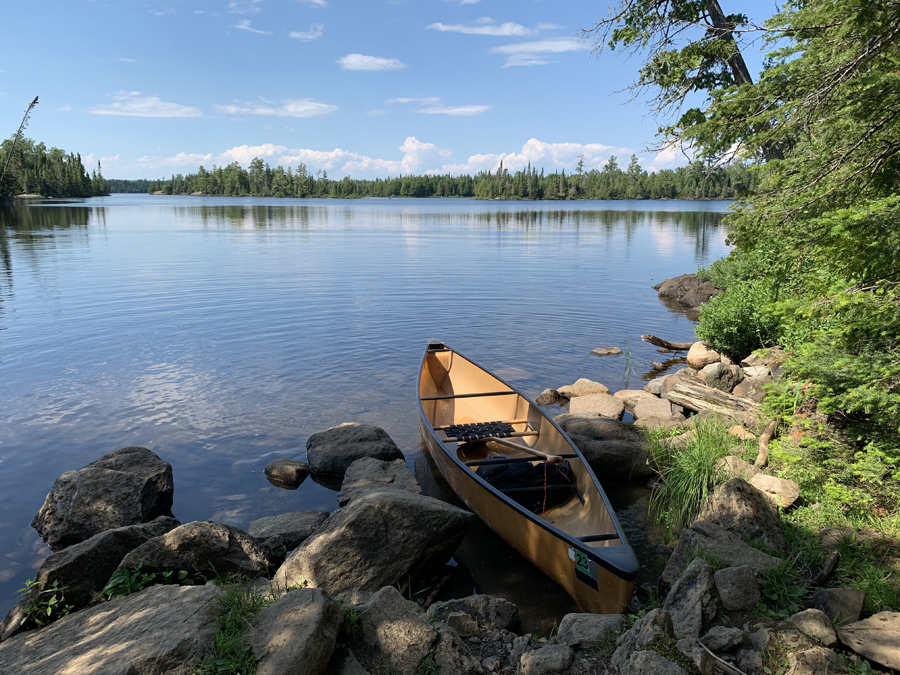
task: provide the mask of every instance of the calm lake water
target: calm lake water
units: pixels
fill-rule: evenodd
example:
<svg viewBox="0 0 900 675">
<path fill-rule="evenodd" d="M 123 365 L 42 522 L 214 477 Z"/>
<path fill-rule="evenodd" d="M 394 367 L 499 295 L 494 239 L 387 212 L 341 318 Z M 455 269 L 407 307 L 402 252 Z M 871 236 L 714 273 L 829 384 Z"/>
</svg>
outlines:
<svg viewBox="0 0 900 675">
<path fill-rule="evenodd" d="M 587 377 L 615 389 L 642 386 L 641 376 L 660 355 L 639 337 L 647 332 L 677 341 L 693 339 L 693 323 L 680 311 L 662 306 L 651 286 L 667 277 L 689 272 L 725 254 L 724 202 L 481 202 L 470 200 L 365 199 L 356 201 L 114 196 L 83 201 L 0 208 L 0 617 L 16 601 L 15 594 L 49 552 L 29 525 L 57 475 L 129 444 L 148 447 L 174 466 L 174 513 L 182 522 L 211 519 L 246 528 L 252 519 L 295 510 L 337 507 L 336 492 L 309 479 L 295 492 L 268 484 L 262 469 L 274 457 L 305 458 L 305 441 L 312 433 L 348 421 L 380 425 L 398 443 L 428 493 L 449 498 L 419 444 L 415 389 L 418 364 L 428 338 L 440 338 L 531 395 Z M 448 593 L 488 592 L 506 596 L 523 606 L 527 628 L 542 626 L 574 608 L 567 596 L 481 526 L 469 536 L 456 557 L 462 571 L 448 584 Z M 631 352 L 631 373 L 624 357 L 591 357 L 592 348 L 616 345 Z"/>
</svg>

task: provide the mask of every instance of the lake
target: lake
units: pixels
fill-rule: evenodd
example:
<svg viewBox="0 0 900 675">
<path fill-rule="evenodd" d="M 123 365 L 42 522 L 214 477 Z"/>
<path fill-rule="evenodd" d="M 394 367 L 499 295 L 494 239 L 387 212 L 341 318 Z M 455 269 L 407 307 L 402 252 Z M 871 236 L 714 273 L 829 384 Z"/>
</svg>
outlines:
<svg viewBox="0 0 900 675">
<path fill-rule="evenodd" d="M 644 201 L 506 202 L 436 199 L 293 200 L 116 195 L 76 202 L 0 207 L 0 552 L 0 612 L 5 613 L 49 551 L 29 525 L 57 476 L 126 445 L 147 446 L 174 467 L 174 515 L 183 522 L 210 519 L 246 528 L 253 519 L 290 511 L 337 507 L 336 492 L 308 478 L 295 492 L 275 488 L 264 479 L 263 468 L 274 457 L 305 458 L 305 440 L 314 432 L 349 421 L 382 426 L 400 447 L 428 493 L 451 499 L 419 446 L 415 375 L 428 338 L 440 338 L 532 396 L 587 376 L 616 390 L 643 386 L 641 376 L 660 355 L 639 337 L 649 332 L 674 341 L 692 340 L 694 326 L 683 311 L 663 306 L 650 286 L 726 255 L 725 202 Z M 455 558 L 462 571 L 447 585 L 447 593 L 496 592 L 521 604 L 527 628 L 545 626 L 574 607 L 563 593 L 482 526 L 474 528 Z M 594 357 L 591 348 L 619 345 L 629 356 Z M 606 486 L 623 509 L 634 499 L 633 491 Z"/>
</svg>

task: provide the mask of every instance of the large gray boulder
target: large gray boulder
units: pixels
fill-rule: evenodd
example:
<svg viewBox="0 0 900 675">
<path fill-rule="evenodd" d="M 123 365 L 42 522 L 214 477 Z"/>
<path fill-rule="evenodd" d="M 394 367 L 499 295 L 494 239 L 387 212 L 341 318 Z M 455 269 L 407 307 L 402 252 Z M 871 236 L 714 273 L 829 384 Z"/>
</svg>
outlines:
<svg viewBox="0 0 900 675">
<path fill-rule="evenodd" d="M 163 535 L 149 540 L 128 554 L 119 564 L 119 568 L 133 569 L 141 565 L 153 565 L 163 569 L 183 570 L 209 578 L 237 575 L 248 577 L 254 577 L 266 574 L 268 569 L 267 556 L 257 540 L 242 530 L 228 525 L 202 521 L 195 521 L 178 527 Z"/>
<path fill-rule="evenodd" d="M 716 487 L 707 505 L 700 516 L 700 520 L 713 522 L 745 539 L 757 539 L 771 549 L 782 549 L 785 545 L 785 539 L 781 531 L 780 522 L 776 507 L 766 495 L 743 479 L 735 477 Z"/>
<path fill-rule="evenodd" d="M 681 577 L 674 585 L 666 598 L 663 608 L 671 616 L 676 638 L 697 639 L 705 622 L 711 621 L 717 611 L 711 591 L 715 586 L 712 567 L 705 559 L 697 558 L 690 563 Z"/>
<path fill-rule="evenodd" d="M 292 550 L 296 548 L 323 524 L 330 514 L 323 510 L 307 510 L 298 512 L 292 512 L 263 518 L 252 521 L 248 529 L 248 534 L 261 542 L 276 536 L 282 537 L 286 550 Z"/>
<path fill-rule="evenodd" d="M 739 611 L 755 605 L 760 601 L 761 595 L 758 582 L 752 569 L 747 564 L 718 570 L 714 574 L 714 579 L 723 607 L 730 611 Z"/>
<path fill-rule="evenodd" d="M 621 390 L 614 393 L 613 396 L 622 400 L 625 406 L 625 410 L 632 413 L 637 403 L 646 398 L 653 396 L 653 394 L 643 390 Z"/>
<path fill-rule="evenodd" d="M 520 626 L 520 616 L 518 608 L 515 604 L 504 599 L 486 595 L 479 594 L 432 604 L 428 609 L 427 616 L 429 620 L 445 621 L 450 613 L 463 613 L 474 618 L 479 626 L 492 630 L 504 630 L 517 631 Z"/>
<path fill-rule="evenodd" d="M 0 673 L 12 675 L 77 675 L 91 673 L 106 675 L 189 675 L 196 666 L 196 658 L 210 648 L 216 628 L 216 598 L 220 591 L 216 586 L 187 586 L 168 585 L 152 587 L 138 593 L 71 614 L 42 629 L 19 634 L 0 644 Z"/>
<path fill-rule="evenodd" d="M 650 642 L 656 640 L 664 640 L 674 642 L 674 628 L 672 619 L 668 612 L 661 609 L 653 609 L 635 622 L 631 629 L 620 638 L 618 645 L 611 658 L 611 666 L 616 670 L 621 671 L 634 653 L 642 649 Z"/>
<path fill-rule="evenodd" d="M 656 418 L 660 418 L 665 419 L 673 415 L 672 405 L 668 400 L 652 396 L 640 400 L 636 403 L 632 412 L 635 419 Z"/>
<path fill-rule="evenodd" d="M 277 571 L 274 580 L 278 587 L 284 589 L 307 583 L 313 587 L 321 587 L 333 595 L 346 590 L 375 590 L 394 583 L 411 569 L 431 557 L 452 552 L 468 530 L 473 514 L 435 499 L 393 489 L 369 493 L 353 500 L 345 507 L 334 512 L 318 531 L 293 552 Z"/>
<path fill-rule="evenodd" d="M 708 365 L 721 362 L 721 354 L 713 349 L 706 342 L 695 342 L 688 351 L 686 358 L 688 367 L 697 371 L 702 371 L 702 369 Z"/>
<path fill-rule="evenodd" d="M 625 403 L 620 399 L 608 394 L 591 394 L 593 395 L 581 396 L 571 399 L 569 406 L 569 412 L 572 414 L 585 415 L 598 415 L 602 417 L 618 420 L 622 419 L 625 411 Z"/>
<path fill-rule="evenodd" d="M 736 396 L 751 400 L 757 403 L 762 403 L 766 395 L 765 386 L 775 381 L 770 377 L 754 377 L 745 379 L 735 386 L 733 393 Z"/>
<path fill-rule="evenodd" d="M 434 627 L 438 634 L 437 639 L 433 646 L 434 660 L 439 675 L 483 675 L 484 671 L 481 665 L 455 631 L 442 622 L 436 622 Z"/>
<path fill-rule="evenodd" d="M 697 273 L 690 273 L 667 279 L 652 287 L 658 291 L 659 298 L 669 299 L 687 307 L 695 308 L 707 302 L 712 297 L 723 291 L 717 288 L 710 282 L 701 280 Z"/>
<path fill-rule="evenodd" d="M 299 589 L 287 593 L 259 613 L 253 621 L 248 636 L 251 649 L 259 658 L 256 669 L 256 675 L 282 675 L 289 672 L 301 672 L 307 675 L 322 675 L 334 650 L 339 629 L 343 620 L 343 613 L 336 603 L 322 589 Z"/>
<path fill-rule="evenodd" d="M 339 506 L 344 507 L 353 499 L 377 490 L 402 490 L 419 496 L 423 493 L 414 475 L 405 464 L 404 460 L 383 461 L 373 458 L 365 458 L 354 461 L 348 468 L 345 474 L 338 497 Z"/>
<path fill-rule="evenodd" d="M 834 624 L 842 625 L 858 621 L 864 606 L 865 592 L 859 589 L 851 588 L 829 588 L 816 591 L 813 595 L 813 603 L 816 608 L 824 612 Z"/>
<path fill-rule="evenodd" d="M 896 671 L 900 671 L 900 612 L 883 611 L 863 620 L 837 628 L 837 634 L 841 642 L 863 657 Z"/>
<path fill-rule="evenodd" d="M 570 399 L 582 396 L 586 396 L 596 394 L 610 394 L 609 388 L 602 384 L 585 378 L 581 378 L 572 384 L 559 387 L 557 391 L 559 396 Z"/>
<path fill-rule="evenodd" d="M 581 451 L 601 480 L 606 477 L 632 477 L 637 478 L 655 475 L 648 443 L 643 433 L 632 425 L 601 417 L 590 417 L 566 414 L 555 417 L 555 421 Z"/>
<path fill-rule="evenodd" d="M 772 500 L 775 505 L 781 508 L 786 509 L 793 505 L 799 497 L 800 491 L 799 485 L 795 482 L 790 480 L 768 475 L 759 471 L 751 477 L 748 482 Z"/>
<path fill-rule="evenodd" d="M 830 619 L 823 611 L 814 608 L 810 608 L 793 615 L 787 620 L 792 624 L 802 633 L 808 637 L 812 638 L 825 647 L 829 647 L 833 645 L 838 641 Z"/>
<path fill-rule="evenodd" d="M 623 667 L 621 671 L 621 675 L 648 675 L 652 673 L 654 675 L 687 675 L 686 671 L 680 666 L 651 649 L 637 651 Z"/>
<path fill-rule="evenodd" d="M 279 458 L 268 463 L 264 470 L 265 474 L 270 481 L 281 487 L 285 487 L 294 488 L 298 486 L 305 480 L 309 473 L 309 466 L 304 462 L 289 458 Z"/>
<path fill-rule="evenodd" d="M 523 675 L 548 675 L 568 672 L 574 659 L 574 651 L 566 645 L 559 644 L 557 645 L 546 645 L 536 650 L 523 654 L 520 660 L 520 667 L 519 672 Z"/>
<path fill-rule="evenodd" d="M 354 461 L 367 457 L 388 461 L 403 459 L 403 454 L 387 433 L 377 426 L 352 423 L 346 423 L 311 435 L 307 442 L 307 459 L 312 473 L 330 476 L 342 476 Z"/>
<path fill-rule="evenodd" d="M 53 554 L 44 560 L 35 578 L 34 592 L 39 592 L 57 582 L 60 586 L 65 587 L 64 603 L 79 608 L 85 606 L 103 589 L 120 562 L 128 553 L 153 537 L 160 536 L 181 524 L 173 518 L 162 516 L 149 523 L 108 530 Z M 0 625 L 0 641 L 5 640 L 22 630 L 22 621 L 26 607 L 31 603 L 30 597 L 25 597 L 10 610 L 5 619 Z"/>
<path fill-rule="evenodd" d="M 614 642 L 622 627 L 625 617 L 620 614 L 604 614 L 572 613 L 564 616 L 559 625 L 559 630 L 555 640 L 560 643 L 582 650 L 601 649 Z"/>
<path fill-rule="evenodd" d="M 140 447 L 126 447 L 110 453 L 79 469 L 65 472 L 58 477 L 31 524 L 53 551 L 78 543 L 106 530 L 148 522 L 160 516 L 172 517 L 174 485 L 171 466 L 148 449 Z"/>
<path fill-rule="evenodd" d="M 728 393 L 732 392 L 736 385 L 744 380 L 745 376 L 742 370 L 739 366 L 731 365 L 727 365 L 719 361 L 706 366 L 700 371 L 700 375 L 704 380 L 707 386 L 724 391 Z"/>
<path fill-rule="evenodd" d="M 367 603 L 358 606 L 363 641 L 370 647 L 377 648 L 401 675 L 415 675 L 423 658 L 427 656 L 437 637 L 437 632 L 425 619 L 425 615 L 419 607 L 407 600 L 392 586 L 386 586 L 378 591 Z"/>
</svg>

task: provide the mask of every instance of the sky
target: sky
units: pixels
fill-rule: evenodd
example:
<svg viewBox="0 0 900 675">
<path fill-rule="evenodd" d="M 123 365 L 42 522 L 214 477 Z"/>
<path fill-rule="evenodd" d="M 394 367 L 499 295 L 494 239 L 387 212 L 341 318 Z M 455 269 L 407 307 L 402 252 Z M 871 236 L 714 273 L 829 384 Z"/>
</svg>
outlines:
<svg viewBox="0 0 900 675">
<path fill-rule="evenodd" d="M 41 97 L 26 134 L 31 138 L 81 154 L 89 169 L 99 160 L 106 178 L 157 178 L 237 161 L 246 166 L 255 156 L 276 164 L 327 171 L 330 177 L 370 178 L 409 173 L 473 173 L 505 167 L 572 171 L 583 154 L 586 169 L 602 167 L 614 154 L 622 165 L 635 153 L 648 171 L 686 164 L 686 157 L 674 148 L 652 151 L 658 122 L 648 116 L 646 103 L 625 90 L 635 79 L 641 58 L 605 51 L 598 56 L 579 34 L 608 12 L 605 2 L 531 0 L 29 0 L 4 7 L 4 37 L 0 46 L 0 137 L 13 134 L 29 101 Z M 761 21 L 776 9 L 760 1 L 733 3 L 722 1 L 724 11 L 742 11 Z M 762 62 L 758 47 L 744 51 L 752 70 Z"/>
</svg>

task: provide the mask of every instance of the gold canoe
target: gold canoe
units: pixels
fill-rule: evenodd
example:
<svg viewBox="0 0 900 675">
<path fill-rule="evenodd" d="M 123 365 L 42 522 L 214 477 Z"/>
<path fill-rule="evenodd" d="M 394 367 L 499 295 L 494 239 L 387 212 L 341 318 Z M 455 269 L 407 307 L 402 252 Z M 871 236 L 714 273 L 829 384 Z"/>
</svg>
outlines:
<svg viewBox="0 0 900 675">
<path fill-rule="evenodd" d="M 596 613 L 624 613 L 631 601 L 638 563 L 605 494 L 588 463 L 564 432 L 531 401 L 500 379 L 442 343 L 431 340 L 424 355 L 419 374 L 419 407 L 427 448 L 446 481 L 463 502 L 495 532 L 563 588 L 584 611 Z M 563 460 L 569 463 L 568 486 L 555 488 L 565 493 L 551 505 L 547 504 L 548 484 L 534 488 L 507 489 L 506 494 L 488 483 L 479 473 L 485 467 L 526 463 L 543 469 L 544 476 Z M 538 514 L 520 504 L 524 490 L 536 492 Z"/>
</svg>

